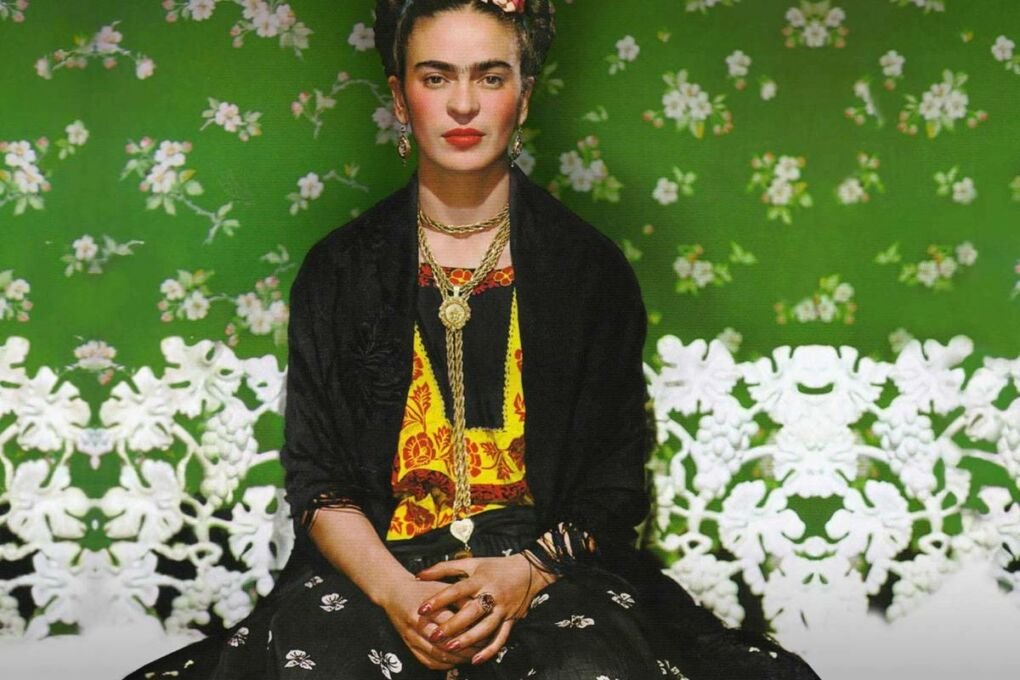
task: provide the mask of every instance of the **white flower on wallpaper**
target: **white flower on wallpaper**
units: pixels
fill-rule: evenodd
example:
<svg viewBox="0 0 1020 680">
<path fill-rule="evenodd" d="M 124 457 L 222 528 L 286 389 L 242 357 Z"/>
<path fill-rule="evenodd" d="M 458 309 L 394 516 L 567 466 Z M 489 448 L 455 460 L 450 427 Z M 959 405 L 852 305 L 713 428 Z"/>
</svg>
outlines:
<svg viewBox="0 0 1020 680">
<path fill-rule="evenodd" d="M 101 340 L 88 340 L 74 349 L 75 363 L 68 366 L 65 370 L 79 370 L 95 374 L 99 383 L 104 385 L 110 382 L 117 370 L 123 370 L 124 367 L 114 362 L 117 352 L 116 348 Z"/>
<path fill-rule="evenodd" d="M 801 168 L 806 166 L 806 159 L 802 156 L 781 155 L 777 157 L 773 152 L 768 152 L 753 158 L 750 163 L 754 171 L 747 187 L 748 192 L 760 188 L 759 200 L 768 206 L 766 213 L 768 221 L 779 219 L 786 224 L 792 224 L 794 210 L 808 208 L 813 205 L 813 199 L 807 190 L 808 184 L 802 179 Z"/>
<path fill-rule="evenodd" d="M 373 28 L 361 22 L 357 22 L 354 26 L 347 39 L 347 43 L 353 47 L 357 52 L 363 52 L 375 48 L 375 36 Z"/>
<path fill-rule="evenodd" d="M 41 165 L 54 145 L 58 151 L 57 156 L 60 161 L 72 155 L 88 141 L 89 133 L 82 121 L 76 120 L 65 127 L 66 136 L 53 143 L 46 136 L 40 137 L 33 142 L 27 140 L 11 141 L 0 140 L 0 151 L 3 155 L 5 168 L 0 167 L 0 207 L 10 202 L 14 202 L 14 215 L 22 215 L 28 207 L 38 210 L 44 209 L 44 200 L 42 193 L 50 191 L 52 187 L 49 178 L 52 172 L 42 169 Z"/>
<path fill-rule="evenodd" d="M 912 6 L 922 9 L 926 15 L 931 12 L 945 12 L 945 0 L 889 0 L 894 4 L 896 4 L 901 7 Z"/>
<path fill-rule="evenodd" d="M 23 323 L 29 321 L 30 317 L 29 312 L 33 309 L 33 304 L 28 296 L 31 291 L 31 285 L 25 279 L 15 278 L 13 270 L 0 271 L 0 322 L 13 319 Z"/>
<path fill-rule="evenodd" d="M 109 70 L 117 67 L 119 58 L 127 59 L 134 63 L 135 78 L 145 79 L 153 75 L 156 65 L 152 59 L 139 52 L 135 52 L 122 47 L 123 34 L 117 30 L 118 20 L 104 26 L 89 39 L 83 38 L 75 40 L 75 47 L 68 49 L 58 49 L 38 59 L 35 63 L 36 74 L 45 79 L 51 79 L 54 72 L 63 69 L 83 69 L 87 67 L 90 60 L 100 60 L 104 68 Z"/>
<path fill-rule="evenodd" d="M 972 203 L 978 196 L 975 184 L 972 177 L 960 176 L 959 166 L 954 166 L 947 171 L 935 172 L 934 179 L 937 185 L 936 196 L 950 196 L 954 203 L 965 205 Z"/>
<path fill-rule="evenodd" d="M 143 179 L 139 184 L 139 190 L 148 195 L 146 199 L 146 210 L 154 210 L 162 207 L 167 215 L 173 216 L 177 214 L 176 207 L 179 203 L 211 223 L 205 241 L 210 244 L 220 230 L 228 236 L 232 236 L 235 230 L 241 226 L 237 219 L 227 217 L 234 205 L 230 201 L 212 212 L 193 202 L 192 197 L 204 194 L 204 187 L 192 177 L 197 173 L 194 169 L 184 167 L 192 147 L 191 143 L 166 140 L 156 143 L 151 137 L 143 137 L 139 142 L 129 141 L 125 150 L 131 157 L 124 167 L 120 176 L 121 181 L 133 173 Z"/>
<path fill-rule="evenodd" d="M 651 196 L 660 204 L 664 206 L 676 203 L 681 193 L 685 196 L 690 196 L 694 194 L 694 184 L 697 179 L 697 174 L 691 171 L 684 171 L 674 166 L 673 171 L 674 181 L 664 177 L 659 178 Z"/>
<path fill-rule="evenodd" d="M 162 0 L 162 8 L 166 11 L 165 20 L 170 23 L 176 22 L 179 18 L 195 21 L 204 21 L 211 18 L 218 4 L 232 4 L 240 7 L 242 11 L 242 18 L 237 20 L 230 28 L 234 48 L 243 48 L 245 37 L 253 33 L 259 38 L 277 38 L 281 48 L 292 48 L 295 54 L 300 57 L 303 50 L 309 47 L 309 37 L 314 31 L 298 20 L 290 4 L 279 0 Z"/>
<path fill-rule="evenodd" d="M 773 307 L 776 314 L 776 322 L 781 325 L 794 321 L 800 323 L 828 323 L 840 322 L 847 325 L 854 324 L 857 305 L 853 300 L 855 291 L 850 282 L 842 281 L 839 274 L 821 277 L 817 289 L 810 295 L 792 304 L 784 300 L 776 302 Z"/>
<path fill-rule="evenodd" d="M 317 138 L 324 124 L 323 113 L 336 108 L 338 93 L 352 87 L 366 87 L 371 93 L 376 102 L 376 106 L 371 116 L 377 127 L 376 144 L 397 143 L 400 124 L 393 112 L 393 102 L 388 90 L 381 83 L 369 78 L 354 78 L 346 71 L 339 71 L 328 92 L 314 87 L 311 94 L 303 90 L 290 105 L 290 109 L 295 118 L 304 118 L 313 124 L 313 137 Z"/>
<path fill-rule="evenodd" d="M 713 99 L 699 84 L 688 81 L 688 73 L 685 68 L 675 73 L 666 72 L 662 78 L 668 87 L 661 100 L 663 110 L 648 110 L 643 113 L 643 119 L 657 128 L 663 127 L 667 119 L 675 120 L 677 130 L 687 129 L 695 138 L 702 139 L 707 125 L 711 125 L 712 133 L 718 136 L 729 132 L 733 129 L 732 115 L 724 103 L 726 95 L 716 95 Z"/>
<path fill-rule="evenodd" d="M 870 154 L 859 152 L 857 158 L 858 168 L 854 175 L 847 177 L 836 187 L 835 192 L 838 202 L 843 205 L 849 205 L 869 202 L 872 197 L 871 191 L 876 191 L 884 193 L 885 189 L 880 177 L 876 171 L 880 164 L 877 154 Z"/>
<path fill-rule="evenodd" d="M 303 210 L 309 209 L 311 202 L 317 200 L 322 194 L 325 188 L 324 181 L 334 181 L 342 185 L 367 193 L 370 189 L 355 179 L 360 171 L 360 166 L 353 163 L 346 163 L 341 173 L 332 168 L 321 176 L 315 172 L 309 172 L 297 180 L 298 191 L 288 194 L 287 198 L 291 204 L 289 209 L 290 215 L 296 215 Z"/>
<path fill-rule="evenodd" d="M 926 248 L 926 259 L 915 262 L 903 263 L 900 269 L 898 281 L 910 286 L 920 285 L 935 291 L 949 291 L 954 289 L 953 279 L 964 273 L 965 269 L 974 266 L 979 253 L 970 241 L 964 241 L 955 246 L 931 244 Z M 881 265 L 902 263 L 903 258 L 899 251 L 899 241 L 875 256 L 874 262 Z"/>
<path fill-rule="evenodd" d="M 845 117 L 853 121 L 858 125 L 864 125 L 869 118 L 874 118 L 877 127 L 884 125 L 884 119 L 877 105 L 871 86 L 871 79 L 868 75 L 855 81 L 852 89 L 860 104 L 846 107 L 844 113 Z"/>
<path fill-rule="evenodd" d="M 244 330 L 256 335 L 272 335 L 275 344 L 280 345 L 286 341 L 286 330 L 289 319 L 289 308 L 281 287 L 280 275 L 295 267 L 285 247 L 279 245 L 276 250 L 267 253 L 259 259 L 273 266 L 272 273 L 255 281 L 253 290 L 236 295 L 214 292 L 208 283 L 216 272 L 199 269 L 194 271 L 178 270 L 176 277 L 165 279 L 160 286 L 161 299 L 157 304 L 161 321 L 169 323 L 175 320 L 199 321 L 206 318 L 214 304 L 223 303 L 235 310 L 235 314 L 225 327 L 226 342 L 232 347 L 237 346 L 241 339 L 240 331 Z"/>
<path fill-rule="evenodd" d="M 0 0 L 0 21 L 5 21 L 9 18 L 15 23 L 22 23 L 25 18 L 24 10 L 26 10 L 29 4 L 28 0 Z"/>
<path fill-rule="evenodd" d="M 591 193 L 593 201 L 605 200 L 612 203 L 619 202 L 619 190 L 624 187 L 615 176 L 611 175 L 608 167 L 602 157 L 598 138 L 592 134 L 578 141 L 576 150 L 561 153 L 559 157 L 560 163 L 559 174 L 551 180 L 547 187 L 552 194 L 558 197 L 563 187 L 570 187 L 574 192 Z"/>
<path fill-rule="evenodd" d="M 711 285 L 717 287 L 723 286 L 733 281 L 729 263 L 748 265 L 757 263 L 757 258 L 751 253 L 745 250 L 737 243 L 731 242 L 731 251 L 727 262 L 712 262 L 702 258 L 705 252 L 704 247 L 699 244 L 689 245 L 683 244 L 676 246 L 679 254 L 672 266 L 677 277 L 675 292 L 679 294 L 697 294 L 703 289 Z"/>
<path fill-rule="evenodd" d="M 105 268 L 114 257 L 123 257 L 135 254 L 133 248 L 144 245 L 144 241 L 135 240 L 119 243 L 107 235 L 100 236 L 101 241 L 97 242 L 95 238 L 89 234 L 85 234 L 73 240 L 64 255 L 59 259 L 66 264 L 64 272 L 65 276 L 70 277 L 77 273 L 85 273 L 93 275 L 103 274 Z"/>
<path fill-rule="evenodd" d="M 208 120 L 201 126 L 200 131 L 212 124 L 218 125 L 228 132 L 237 134 L 240 140 L 246 142 L 251 138 L 262 134 L 262 130 L 260 120 L 262 113 L 257 111 L 247 111 L 242 115 L 238 105 L 227 102 L 222 102 L 212 97 L 208 97 L 209 108 L 202 112 L 202 117 Z"/>
<path fill-rule="evenodd" d="M 879 63 L 882 68 L 883 74 L 886 78 L 884 85 L 887 90 L 895 89 L 897 82 L 903 78 L 903 66 L 905 63 L 905 57 L 894 50 L 889 50 L 879 59 Z"/>
<path fill-rule="evenodd" d="M 732 7 L 741 0 L 685 0 L 685 8 L 687 12 L 692 12 L 697 11 L 706 14 L 709 9 L 716 6 L 723 6 Z"/>
<path fill-rule="evenodd" d="M 846 44 L 845 37 L 849 31 L 843 24 L 847 14 L 841 7 L 835 6 L 828 0 L 813 2 L 801 0 L 798 6 L 788 8 L 785 14 L 787 24 L 781 31 L 786 38 L 784 45 L 789 48 L 799 45 L 815 48 L 831 45 L 837 48 L 843 48 Z"/>
<path fill-rule="evenodd" d="M 607 55 L 605 59 L 609 64 L 609 74 L 613 75 L 626 69 L 628 63 L 634 62 L 637 58 L 640 52 L 640 47 L 633 36 L 627 35 L 615 42 L 616 54 Z"/>
<path fill-rule="evenodd" d="M 980 123 L 987 120 L 989 114 L 982 110 L 971 110 L 969 97 L 963 87 L 969 76 L 962 72 L 955 73 L 945 68 L 942 81 L 932 84 L 919 99 L 912 95 L 905 95 L 906 104 L 900 113 L 897 128 L 905 134 L 916 135 L 919 125 L 923 125 L 927 136 L 932 139 L 945 130 L 955 131 L 957 121 L 961 121 L 969 128 L 975 128 Z"/>
<path fill-rule="evenodd" d="M 991 52 L 996 61 L 1002 62 L 1005 68 L 1015 74 L 1020 75 L 1020 54 L 1014 54 L 1015 42 L 1004 35 L 999 35 L 995 41 L 991 48 Z"/>
</svg>

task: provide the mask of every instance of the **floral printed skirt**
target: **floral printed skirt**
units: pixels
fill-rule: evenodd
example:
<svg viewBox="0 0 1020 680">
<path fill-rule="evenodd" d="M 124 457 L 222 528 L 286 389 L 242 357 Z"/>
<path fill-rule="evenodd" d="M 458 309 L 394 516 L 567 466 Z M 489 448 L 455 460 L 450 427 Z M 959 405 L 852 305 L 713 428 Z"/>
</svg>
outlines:
<svg viewBox="0 0 1020 680">
<path fill-rule="evenodd" d="M 125 680 L 174 677 L 182 679 L 216 680 L 322 678 L 333 680 L 445 680 L 447 672 L 426 669 L 409 651 L 383 611 L 343 574 L 326 565 L 293 572 L 245 619 L 220 638 L 209 638 L 185 647 L 132 673 Z M 533 600 L 526 616 L 515 623 L 507 644 L 492 660 L 477 666 L 466 664 L 457 667 L 457 680 L 646 680 L 656 678 L 687 678 L 681 666 L 687 656 L 674 643 L 671 649 L 654 614 L 627 582 L 612 574 L 598 572 L 558 579 Z M 533 523 L 519 521 L 532 508 L 515 508 L 482 514 L 471 545 L 476 556 L 500 556 L 520 550 L 534 540 Z M 444 528 L 414 539 L 388 544 L 399 560 L 413 573 L 447 558 L 456 547 Z M 734 646 L 723 652 L 729 658 L 736 652 L 750 661 L 759 678 L 816 676 L 774 675 L 777 655 L 760 647 Z M 733 675 L 712 673 L 711 678 L 744 678 L 743 673 Z"/>
</svg>

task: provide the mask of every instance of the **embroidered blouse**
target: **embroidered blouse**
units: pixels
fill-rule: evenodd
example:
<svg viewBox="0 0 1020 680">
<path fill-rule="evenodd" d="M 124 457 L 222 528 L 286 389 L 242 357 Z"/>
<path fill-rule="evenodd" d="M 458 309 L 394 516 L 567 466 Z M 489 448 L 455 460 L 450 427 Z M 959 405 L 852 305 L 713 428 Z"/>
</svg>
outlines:
<svg viewBox="0 0 1020 680">
<path fill-rule="evenodd" d="M 464 330 L 466 440 L 469 458 L 469 474 L 473 502 L 467 513 L 474 514 L 514 504 L 534 504 L 525 479 L 524 452 L 525 406 L 521 379 L 522 355 L 512 266 L 492 271 L 472 292 L 471 305 L 472 318 Z M 429 265 L 420 264 L 418 280 L 419 290 L 417 316 L 414 332 L 412 375 L 392 471 L 392 488 L 398 503 L 391 518 L 387 540 L 407 539 L 452 522 L 455 481 L 452 440 L 452 398 L 446 371 L 445 331 L 436 314 L 441 298 Z M 460 268 L 444 268 L 454 285 L 470 279 L 471 270 Z"/>
</svg>

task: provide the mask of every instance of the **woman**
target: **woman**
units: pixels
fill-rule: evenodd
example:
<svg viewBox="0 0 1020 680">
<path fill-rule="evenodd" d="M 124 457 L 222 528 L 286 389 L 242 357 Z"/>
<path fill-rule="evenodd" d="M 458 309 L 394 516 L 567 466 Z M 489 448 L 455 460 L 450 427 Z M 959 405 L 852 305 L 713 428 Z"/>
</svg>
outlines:
<svg viewBox="0 0 1020 680">
<path fill-rule="evenodd" d="M 644 468 L 649 442 L 642 358 L 647 323 L 636 278 L 617 247 L 506 162 L 520 153 L 520 130 L 554 25 L 549 0 L 379 0 L 375 32 L 402 130 L 398 151 L 407 158 L 411 126 L 419 151 L 419 167 L 408 185 L 312 247 L 293 286 L 285 441 L 281 455 L 298 534 L 297 546 L 273 593 L 223 639 L 207 638 L 135 672 L 135 677 L 272 678 L 324 675 L 335 678 L 484 679 L 817 678 L 802 661 L 761 636 L 727 629 L 662 573 L 652 557 L 635 549 L 635 527 L 650 509 Z"/>
</svg>

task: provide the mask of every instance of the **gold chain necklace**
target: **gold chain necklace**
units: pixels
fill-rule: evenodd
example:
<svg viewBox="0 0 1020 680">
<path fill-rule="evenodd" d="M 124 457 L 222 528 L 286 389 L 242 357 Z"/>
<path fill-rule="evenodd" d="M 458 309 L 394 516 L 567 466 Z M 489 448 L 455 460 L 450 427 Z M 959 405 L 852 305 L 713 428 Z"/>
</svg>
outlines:
<svg viewBox="0 0 1020 680">
<path fill-rule="evenodd" d="M 507 203 L 497 215 L 487 220 L 476 223 L 464 225 L 449 225 L 438 222 L 423 212 L 419 206 L 418 212 L 418 221 L 435 230 L 446 234 L 456 236 L 477 233 L 502 224 L 509 216 L 509 206 Z"/>
<path fill-rule="evenodd" d="M 437 263 L 429 247 L 420 210 L 417 228 L 419 244 L 425 262 L 430 266 L 442 298 L 438 316 L 445 328 L 445 341 L 447 353 L 447 370 L 453 401 L 453 449 L 455 480 L 454 519 L 450 526 L 451 533 L 464 544 L 464 550 L 457 555 L 470 556 L 469 540 L 475 526 L 470 517 L 464 516 L 471 504 L 471 496 L 465 435 L 465 405 L 463 363 L 463 344 L 462 329 L 470 318 L 468 299 L 472 290 L 493 270 L 509 239 L 510 227 L 508 209 L 500 212 L 503 217 L 498 229 L 481 262 L 468 281 L 460 285 L 453 285 L 443 269 Z"/>
</svg>

